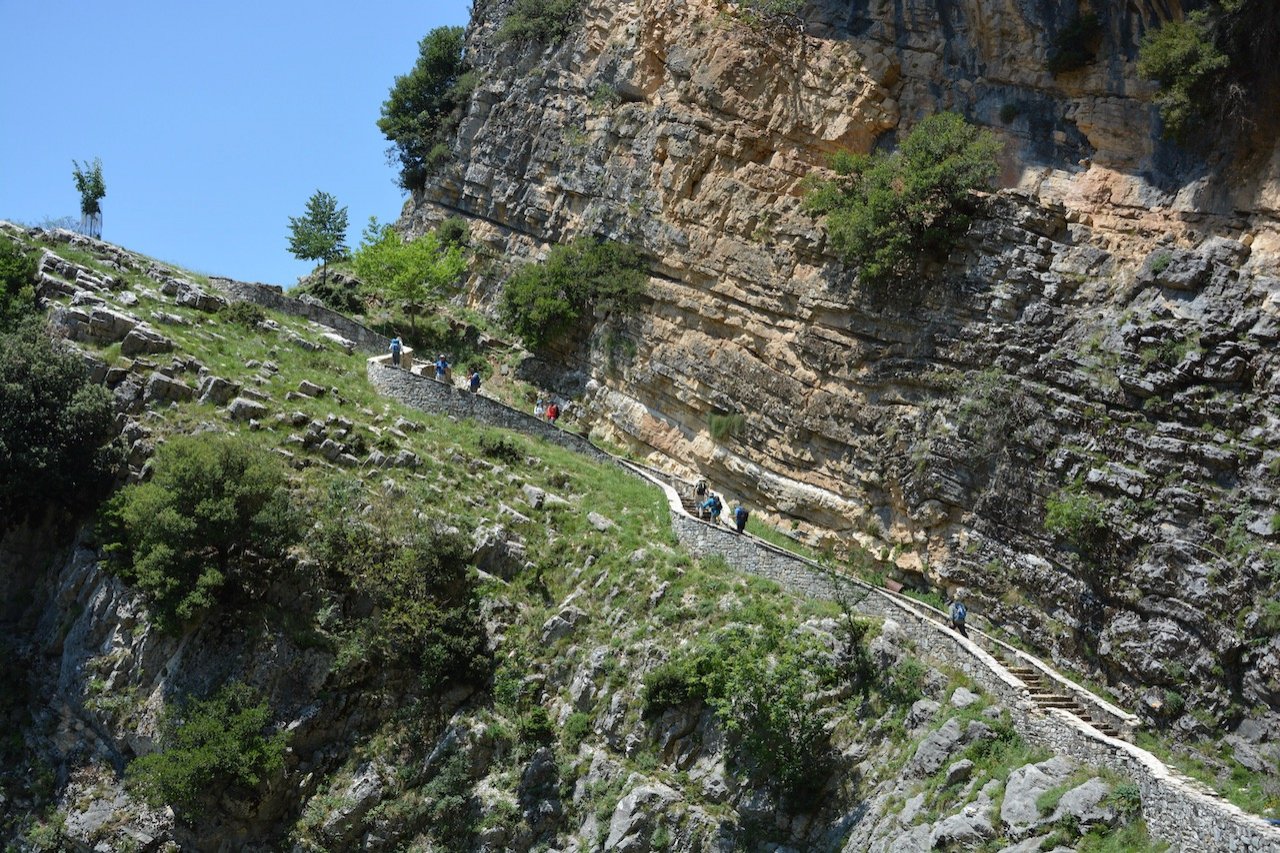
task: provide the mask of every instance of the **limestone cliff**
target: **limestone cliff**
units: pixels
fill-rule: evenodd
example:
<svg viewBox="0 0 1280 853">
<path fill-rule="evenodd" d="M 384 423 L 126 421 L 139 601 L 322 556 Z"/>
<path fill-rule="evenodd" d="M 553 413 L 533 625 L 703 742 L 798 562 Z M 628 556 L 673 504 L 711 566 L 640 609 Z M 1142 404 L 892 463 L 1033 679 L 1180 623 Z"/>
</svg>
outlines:
<svg viewBox="0 0 1280 853">
<path fill-rule="evenodd" d="M 585 2 L 579 28 L 561 45 L 498 43 L 493 37 L 509 4 L 477 2 L 468 37 L 469 57 L 485 74 L 455 138 L 455 161 L 413 197 L 402 224 L 418 230 L 450 213 L 468 216 L 476 236 L 499 256 L 529 257 L 581 233 L 638 242 L 652 260 L 647 305 L 637 318 L 548 363 L 526 362 L 525 374 L 577 399 L 599 429 L 656 459 L 707 475 L 714 485 L 819 542 L 867 547 L 934 585 L 967 587 L 989 621 L 1109 683 L 1149 716 L 1204 735 L 1220 722 L 1261 715 L 1274 734 L 1280 689 L 1280 641 L 1266 605 L 1280 576 L 1274 510 L 1280 473 L 1277 365 L 1280 229 L 1280 148 L 1240 141 L 1228 152 L 1193 154 L 1162 140 L 1149 84 L 1135 73 L 1136 43 L 1145 30 L 1186 11 L 1179 2 L 1090 4 L 1103 26 L 1095 62 L 1056 78 L 1043 69 L 1053 38 L 1082 6 L 975 0 L 860 0 L 806 5 L 803 30 L 755 30 L 722 3 Z M 1003 137 L 1002 189 L 922 301 L 893 304 L 869 298 L 827 249 L 822 228 L 798 209 L 803 181 L 835 150 L 889 145 L 919 118 L 941 109 L 957 110 Z M 1098 519 L 1084 538 L 1045 524 L 1047 503 L 1083 502 Z M 500 264 L 477 276 L 471 298 L 487 305 L 502 284 Z M 745 416 L 738 433 L 717 442 L 707 426 L 711 414 Z M 1275 748 L 1241 743 L 1236 756 L 1261 768 Z M 1175 694 L 1210 714 L 1170 714 Z"/>
</svg>

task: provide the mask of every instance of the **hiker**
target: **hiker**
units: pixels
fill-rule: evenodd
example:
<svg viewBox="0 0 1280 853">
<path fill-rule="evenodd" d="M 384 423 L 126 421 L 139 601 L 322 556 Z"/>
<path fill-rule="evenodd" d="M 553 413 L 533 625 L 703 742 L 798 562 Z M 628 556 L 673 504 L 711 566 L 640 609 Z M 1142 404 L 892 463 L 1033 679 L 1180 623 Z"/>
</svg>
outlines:
<svg viewBox="0 0 1280 853">
<path fill-rule="evenodd" d="M 705 510 L 707 518 L 714 523 L 718 523 L 722 505 L 720 499 L 715 493 L 711 493 L 707 499 L 700 505 L 700 510 Z"/>
<path fill-rule="evenodd" d="M 534 408 L 534 413 L 535 417 L 540 418 L 544 417 L 546 410 L 545 402 L 542 398 L 538 398 Z"/>
<path fill-rule="evenodd" d="M 547 408 L 546 413 L 547 418 L 550 423 L 555 424 L 560 414 L 560 408 L 556 402 L 552 401 Z"/>
<path fill-rule="evenodd" d="M 434 365 L 435 371 L 435 377 L 437 381 L 447 382 L 447 375 L 450 369 L 450 366 L 445 357 L 444 354 L 440 354 Z"/>
<path fill-rule="evenodd" d="M 965 624 L 967 616 L 967 609 L 962 599 L 961 593 L 957 593 L 950 605 L 950 616 L 953 629 L 963 636 L 967 638 L 967 633 Z"/>
<path fill-rule="evenodd" d="M 478 369 L 473 369 L 469 379 L 469 386 L 472 393 L 477 395 L 480 388 L 481 382 L 481 377 Z"/>
<path fill-rule="evenodd" d="M 705 499 L 708 487 L 707 483 L 705 479 L 699 479 L 694 486 L 693 493 L 696 499 L 700 502 Z"/>
<path fill-rule="evenodd" d="M 743 533 L 749 517 L 749 511 L 739 503 L 738 503 L 734 510 L 733 515 L 736 531 L 739 534 Z"/>
<path fill-rule="evenodd" d="M 391 339 L 389 347 L 391 355 L 391 360 L 394 367 L 400 367 L 401 362 L 402 344 L 401 340 L 397 334 Z"/>
</svg>

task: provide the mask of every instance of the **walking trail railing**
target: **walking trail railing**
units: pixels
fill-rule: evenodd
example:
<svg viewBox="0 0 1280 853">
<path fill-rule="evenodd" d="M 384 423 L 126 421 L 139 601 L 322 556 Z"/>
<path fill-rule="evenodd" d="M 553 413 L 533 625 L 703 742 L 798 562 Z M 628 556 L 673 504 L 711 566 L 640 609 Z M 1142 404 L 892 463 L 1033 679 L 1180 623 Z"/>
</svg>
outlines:
<svg viewBox="0 0 1280 853">
<path fill-rule="evenodd" d="M 368 359 L 367 374 L 377 391 L 423 411 L 471 418 L 487 424 L 525 432 L 613 464 L 659 487 L 665 493 L 676 538 L 695 556 L 721 555 L 731 567 L 771 579 L 795 593 L 846 602 L 859 612 L 895 622 L 921 656 L 962 671 L 1012 710 L 1015 726 L 1024 737 L 1085 764 L 1106 767 L 1133 780 L 1141 791 L 1144 817 L 1153 836 L 1186 850 L 1280 853 L 1280 830 L 1226 802 L 1205 786 L 1174 771 L 1150 753 L 1129 742 L 1140 722 L 1137 717 L 1100 697 L 1041 660 L 988 633 L 970 627 L 968 638 L 951 629 L 947 614 L 923 602 L 850 576 L 759 538 L 697 517 L 688 510 L 693 484 L 651 467 L 617 457 L 584 438 L 491 398 L 390 366 L 389 354 Z"/>
</svg>

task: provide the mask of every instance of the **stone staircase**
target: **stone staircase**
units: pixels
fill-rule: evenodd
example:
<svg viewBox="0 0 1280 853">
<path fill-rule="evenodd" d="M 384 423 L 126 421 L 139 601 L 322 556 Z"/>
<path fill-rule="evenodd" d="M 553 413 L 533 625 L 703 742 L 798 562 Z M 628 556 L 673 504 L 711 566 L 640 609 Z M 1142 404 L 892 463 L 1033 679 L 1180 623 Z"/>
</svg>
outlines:
<svg viewBox="0 0 1280 853">
<path fill-rule="evenodd" d="M 1011 659 L 1011 655 L 1001 650 L 996 652 L 997 657 L 1009 672 L 1025 683 L 1035 704 L 1042 709 L 1056 708 L 1069 712 L 1109 737 L 1122 738 L 1122 733 L 1110 722 L 1096 718 L 1077 700 L 1054 689 L 1040 671 Z"/>
</svg>

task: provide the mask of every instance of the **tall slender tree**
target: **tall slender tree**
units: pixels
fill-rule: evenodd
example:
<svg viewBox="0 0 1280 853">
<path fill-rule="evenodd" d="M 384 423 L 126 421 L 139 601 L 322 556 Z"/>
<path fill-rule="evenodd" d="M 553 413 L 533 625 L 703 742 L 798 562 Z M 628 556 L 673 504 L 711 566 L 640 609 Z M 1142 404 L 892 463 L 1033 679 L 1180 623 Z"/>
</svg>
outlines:
<svg viewBox="0 0 1280 853">
<path fill-rule="evenodd" d="M 96 157 L 91 164 L 86 162 L 83 166 L 73 159 L 73 177 L 77 190 L 81 197 L 81 231 L 88 236 L 101 238 L 102 216 L 100 201 L 106 194 L 105 185 L 102 174 L 102 161 Z"/>
<path fill-rule="evenodd" d="M 296 257 L 303 260 L 323 260 L 322 285 L 327 283 L 327 264 L 331 261 L 340 259 L 346 255 L 347 247 L 345 243 L 348 224 L 347 207 L 339 208 L 336 199 L 333 195 L 317 190 L 307 202 L 306 214 L 302 217 L 289 217 L 290 231 L 289 251 Z"/>
</svg>

